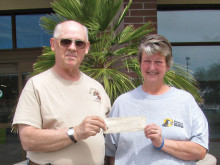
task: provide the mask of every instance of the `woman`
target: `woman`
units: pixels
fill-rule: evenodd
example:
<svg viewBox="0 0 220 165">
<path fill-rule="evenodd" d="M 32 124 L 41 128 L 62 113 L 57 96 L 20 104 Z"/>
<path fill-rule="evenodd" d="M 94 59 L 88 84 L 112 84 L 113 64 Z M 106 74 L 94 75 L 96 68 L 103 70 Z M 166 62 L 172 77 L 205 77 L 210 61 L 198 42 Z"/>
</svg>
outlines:
<svg viewBox="0 0 220 165">
<path fill-rule="evenodd" d="M 106 155 L 109 159 L 109 163 L 112 165 L 171 165 L 177 164 L 186 165 L 195 165 L 195 160 L 199 160 L 204 158 L 208 150 L 208 123 L 203 113 L 190 93 L 164 84 L 164 77 L 166 73 L 170 68 L 172 64 L 172 50 L 171 45 L 167 39 L 160 35 L 154 34 L 146 36 L 140 44 L 138 56 L 141 68 L 141 72 L 144 80 L 142 85 L 131 91 L 122 95 L 116 99 L 109 117 L 140 116 L 145 116 L 147 121 L 144 131 L 140 132 L 111 134 L 106 135 Z"/>
</svg>

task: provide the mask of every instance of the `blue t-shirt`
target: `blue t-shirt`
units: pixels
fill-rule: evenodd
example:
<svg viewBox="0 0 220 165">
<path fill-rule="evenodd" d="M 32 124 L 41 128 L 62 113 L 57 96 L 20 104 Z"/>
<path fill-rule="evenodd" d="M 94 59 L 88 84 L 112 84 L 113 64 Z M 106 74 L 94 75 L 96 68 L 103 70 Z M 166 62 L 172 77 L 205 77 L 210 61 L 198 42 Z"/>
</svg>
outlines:
<svg viewBox="0 0 220 165">
<path fill-rule="evenodd" d="M 169 91 L 161 95 L 151 95 L 143 91 L 141 86 L 118 97 L 115 102 L 109 115 L 109 117 L 143 116 L 146 116 L 146 124 L 154 123 L 162 128 L 162 137 L 166 139 L 190 141 L 194 142 L 208 149 L 208 124 L 206 118 L 191 94 L 185 91 L 171 87 Z M 195 161 L 185 161 L 177 158 L 163 151 L 155 149 L 150 139 L 146 138 L 143 131 L 139 132 L 129 132 L 114 134 L 107 134 L 105 138 L 106 142 L 106 155 L 108 156 L 115 157 L 115 165 L 177 165 L 196 165 Z"/>
</svg>

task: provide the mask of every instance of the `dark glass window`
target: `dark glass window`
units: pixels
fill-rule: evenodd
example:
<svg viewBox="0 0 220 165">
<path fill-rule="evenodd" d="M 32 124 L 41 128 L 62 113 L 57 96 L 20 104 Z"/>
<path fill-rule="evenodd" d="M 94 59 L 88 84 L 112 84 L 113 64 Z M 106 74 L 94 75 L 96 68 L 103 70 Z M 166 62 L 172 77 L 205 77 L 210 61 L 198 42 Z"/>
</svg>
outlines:
<svg viewBox="0 0 220 165">
<path fill-rule="evenodd" d="M 50 45 L 50 41 L 51 35 L 46 34 L 39 24 L 40 17 L 44 16 L 40 14 L 36 14 L 38 15 L 16 15 L 16 28 L 17 48 L 28 48 L 37 47 L 48 46 Z"/>
<path fill-rule="evenodd" d="M 11 123 L 10 125 L 12 118 L 12 111 L 14 111 L 17 103 L 18 93 L 18 75 L 13 73 L 6 74 L 2 74 L 1 72 L 2 72 L 4 68 L 0 67 L 2 70 L 0 71 L 0 89 L 1 93 L 0 98 L 0 164 L 14 164 L 22 161 L 22 149 L 18 134 L 15 134 L 11 132 Z M 14 66 L 9 66 L 12 67 Z"/>
<path fill-rule="evenodd" d="M 0 14 L 0 50 L 3 49 L 11 49 L 15 50 L 18 48 L 39 48 L 45 46 L 50 46 L 50 39 L 52 36 L 51 34 L 47 34 L 42 28 L 39 24 L 40 20 L 41 17 L 51 13 L 54 12 L 50 9 L 42 9 L 40 10 L 35 9 L 31 10 L 26 10 L 20 11 L 22 10 L 10 11 L 1 11 Z"/>
<path fill-rule="evenodd" d="M 193 72 L 194 77 L 199 81 L 199 85 L 201 92 L 201 94 L 204 100 L 204 104 L 200 104 L 202 109 L 206 116 L 209 122 L 210 134 L 210 139 L 220 139 L 220 134 L 219 130 L 220 124 L 220 73 L 219 75 L 220 67 L 220 46 L 173 46 L 173 51 L 174 61 L 184 66 L 188 69 Z"/>
<path fill-rule="evenodd" d="M 213 154 L 217 159 L 220 159 L 219 145 L 220 137 L 220 73 L 219 75 L 220 67 L 220 23 L 219 19 L 220 15 L 220 10 L 216 10 L 217 6 L 215 5 L 215 9 L 209 9 L 208 10 L 209 6 L 205 6 L 206 8 L 199 7 L 202 10 L 198 10 L 199 4 L 195 7 L 186 5 L 180 6 L 171 5 L 163 6 L 162 5 L 158 7 L 157 16 L 158 14 L 158 33 L 166 37 L 172 43 L 173 51 L 174 62 L 182 65 L 186 67 L 186 69 L 194 75 L 199 84 L 201 95 L 204 100 L 204 103 L 199 103 L 199 105 L 203 111 L 207 118 L 209 124 L 210 142 L 209 147 L 210 145 L 209 153 Z"/>
<path fill-rule="evenodd" d="M 12 29 L 11 20 L 11 16 L 0 16 L 0 49 L 11 49 L 12 47 Z"/>
<path fill-rule="evenodd" d="M 207 42 L 220 41 L 220 19 L 219 21 L 220 15 L 220 10 L 183 10 L 179 11 L 159 11 L 158 14 L 158 33 L 168 38 L 170 42 Z"/>
<path fill-rule="evenodd" d="M 1 92 L 0 103 L 0 123 L 8 123 L 8 121 L 12 112 L 15 108 L 16 103 L 17 105 L 18 91 L 18 75 L 16 74 L 0 74 L 0 88 Z"/>
<path fill-rule="evenodd" d="M 185 66 L 190 70 L 194 72 L 194 74 L 200 71 L 202 71 L 205 75 L 205 72 L 207 72 L 215 66 L 220 64 L 220 46 L 173 46 L 173 56 L 174 62 Z M 220 80 L 220 77 L 219 70 L 215 70 L 216 74 L 215 76 L 209 75 L 210 76 L 205 78 L 201 76 L 200 77 L 196 77 L 198 78 L 196 79 L 200 81 L 205 79 L 208 80 Z"/>
</svg>

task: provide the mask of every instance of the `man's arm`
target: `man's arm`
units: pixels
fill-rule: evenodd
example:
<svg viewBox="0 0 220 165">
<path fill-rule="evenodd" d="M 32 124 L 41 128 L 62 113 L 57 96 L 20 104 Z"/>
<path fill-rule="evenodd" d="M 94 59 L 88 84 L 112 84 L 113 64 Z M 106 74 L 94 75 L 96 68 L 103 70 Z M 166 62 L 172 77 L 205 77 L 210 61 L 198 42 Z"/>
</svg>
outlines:
<svg viewBox="0 0 220 165">
<path fill-rule="evenodd" d="M 55 151 L 67 146 L 71 144 L 72 142 L 66 133 L 68 129 L 69 128 L 59 129 L 39 129 L 32 126 L 21 124 L 18 126 L 19 130 L 19 134 L 22 145 L 24 149 L 24 150 L 29 151 L 46 152 Z M 82 140 L 95 135 L 100 132 L 100 128 L 105 129 L 105 125 L 104 120 L 97 116 L 93 116 L 91 117 L 86 117 L 79 125 L 74 127 L 75 134 L 74 135 L 75 140 Z"/>
<path fill-rule="evenodd" d="M 22 124 L 18 126 L 19 130 L 19 134 L 21 142 L 23 149 L 27 151 L 31 151 L 48 152 L 58 150 L 66 146 L 71 144 L 72 142 L 66 133 L 68 129 L 69 128 L 57 130 L 55 129 L 39 129 L 32 126 Z"/>
</svg>

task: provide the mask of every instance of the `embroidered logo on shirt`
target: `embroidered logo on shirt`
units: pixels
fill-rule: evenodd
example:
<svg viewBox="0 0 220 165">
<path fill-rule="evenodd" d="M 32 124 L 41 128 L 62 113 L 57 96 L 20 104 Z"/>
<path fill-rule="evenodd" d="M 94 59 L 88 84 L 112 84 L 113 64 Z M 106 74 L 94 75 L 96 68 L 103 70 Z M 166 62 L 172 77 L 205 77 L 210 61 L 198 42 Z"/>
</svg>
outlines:
<svg viewBox="0 0 220 165">
<path fill-rule="evenodd" d="M 169 127 L 173 125 L 173 120 L 169 118 L 165 119 L 162 126 L 167 127 Z"/>
<path fill-rule="evenodd" d="M 169 127 L 173 125 L 174 126 L 178 127 L 183 128 L 183 123 L 179 122 L 180 121 L 173 120 L 169 118 L 166 118 L 163 122 L 162 126 L 167 127 Z"/>
<path fill-rule="evenodd" d="M 93 88 L 90 88 L 89 94 L 93 94 L 92 95 L 94 99 L 94 101 L 101 102 L 101 97 L 97 89 Z"/>
</svg>

